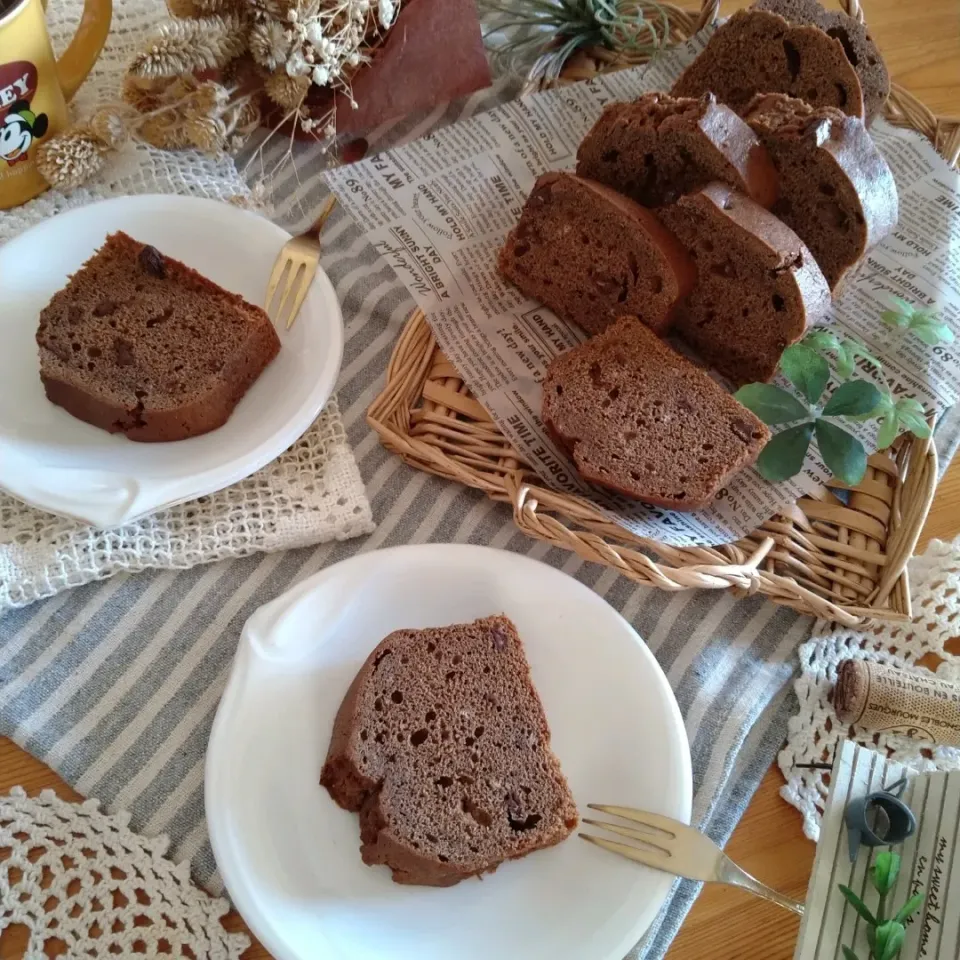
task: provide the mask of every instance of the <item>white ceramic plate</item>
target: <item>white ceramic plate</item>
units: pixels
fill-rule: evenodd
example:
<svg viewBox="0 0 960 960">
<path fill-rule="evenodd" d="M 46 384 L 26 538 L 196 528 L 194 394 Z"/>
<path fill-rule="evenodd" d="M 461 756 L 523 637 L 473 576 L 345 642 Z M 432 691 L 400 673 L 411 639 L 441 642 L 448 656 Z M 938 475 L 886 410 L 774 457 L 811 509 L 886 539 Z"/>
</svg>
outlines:
<svg viewBox="0 0 960 960">
<path fill-rule="evenodd" d="M 35 336 L 41 309 L 112 231 L 121 230 L 198 270 L 217 283 L 255 303 L 262 304 L 272 267 L 289 234 L 265 219 L 224 203 L 195 198 L 151 195 L 111 199 L 68 212 L 39 224 L 0 249 L 0 487 L 34 506 L 103 527 L 117 525 L 164 507 L 222 489 L 265 466 L 307 430 L 333 391 L 342 359 L 343 325 L 339 307 L 329 278 L 320 270 L 293 330 L 280 330 L 281 352 L 247 393 L 225 426 L 208 434 L 175 443 L 137 443 L 81 422 L 46 400 L 40 378 Z"/>
<path fill-rule="evenodd" d="M 206 811 L 213 849 L 224 881 L 240 913 L 276 960 L 608 960 L 620 960 L 649 927 L 671 886 L 672 878 L 607 853 L 574 837 L 556 847 L 501 866 L 493 875 L 445 889 L 396 886 L 386 868 L 364 866 L 360 859 L 358 817 L 339 809 L 318 782 L 336 711 L 351 681 L 369 652 L 395 628 L 439 626 L 504 612 L 517 624 L 550 725 L 555 749 L 582 812 L 588 802 L 627 804 L 689 821 L 692 788 L 689 750 L 680 713 L 663 672 L 634 630 L 595 593 L 563 573 L 525 557 L 479 546 L 421 545 L 371 552 L 324 570 L 257 611 L 245 626 L 236 661 L 213 727 L 206 760 Z"/>
</svg>

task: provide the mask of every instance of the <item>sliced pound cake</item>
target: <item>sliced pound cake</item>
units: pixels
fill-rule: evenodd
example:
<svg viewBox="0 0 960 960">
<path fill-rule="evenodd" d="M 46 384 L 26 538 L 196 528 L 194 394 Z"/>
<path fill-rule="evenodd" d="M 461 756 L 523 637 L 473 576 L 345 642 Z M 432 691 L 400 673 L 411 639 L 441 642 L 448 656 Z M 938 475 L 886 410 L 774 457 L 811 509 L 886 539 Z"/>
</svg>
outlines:
<svg viewBox="0 0 960 960">
<path fill-rule="evenodd" d="M 811 108 L 808 104 L 781 94 L 760 94 L 751 103 L 744 114 L 747 121 L 767 147 L 780 175 L 780 196 L 772 208 L 774 213 L 800 236 L 815 257 L 832 290 L 837 290 L 845 276 L 862 258 L 865 253 L 893 229 L 898 219 L 898 195 L 893 175 L 862 122 L 830 107 Z"/>
<path fill-rule="evenodd" d="M 711 93 L 696 99 L 675 97 L 654 91 L 631 103 L 615 103 L 608 106 L 579 147 L 577 174 L 607 185 L 650 208 L 674 201 L 681 195 L 697 191 L 711 181 L 723 181 L 766 207 L 772 206 L 777 194 L 776 173 L 764 147 L 743 120 L 727 106 L 719 103 Z"/>
<path fill-rule="evenodd" d="M 175 441 L 205 433 L 224 424 L 240 399 L 278 352 L 281 344 L 266 312 L 219 287 L 187 266 L 120 232 L 109 236 L 104 246 L 82 267 L 42 311 L 37 335 L 42 379 L 48 399 L 81 420 L 138 441 Z"/>
<path fill-rule="evenodd" d="M 341 807 L 360 814 L 361 854 L 364 863 L 390 866 L 394 882 L 446 887 L 497 868 L 501 863 L 556 844 L 568 837 L 578 823 L 576 806 L 558 761 L 550 749 L 550 730 L 517 631 L 506 616 L 492 616 L 469 623 L 430 629 L 394 631 L 374 649 L 353 681 L 339 709 L 320 782 Z"/>
<path fill-rule="evenodd" d="M 864 101 L 859 79 L 840 42 L 815 26 L 795 25 L 776 13 L 754 9 L 738 11 L 716 30 L 704 49 L 679 77 L 672 91 L 675 96 L 698 97 L 710 91 L 740 114 L 756 93 L 780 92 L 803 99 L 815 106 L 833 106 L 861 119 L 864 115 Z"/>
<path fill-rule="evenodd" d="M 659 211 L 665 224 L 687 248 L 698 269 L 697 284 L 676 315 L 675 329 L 713 367 L 738 384 L 772 379 L 784 348 L 800 339 L 808 327 L 824 319 L 830 306 L 830 288 L 809 250 L 791 229 L 768 211 L 722 184 L 716 183 Z"/>
<path fill-rule="evenodd" d="M 541 175 L 527 201 L 518 224 L 508 236 L 499 256 L 500 273 L 527 295 L 541 302 L 561 318 L 578 324 L 589 333 L 599 333 L 621 315 L 633 315 L 659 333 L 668 329 L 677 304 L 693 286 L 695 272 L 684 250 L 650 211 L 604 186 L 568 173 L 551 172 Z"/>
<path fill-rule="evenodd" d="M 864 24 L 840 9 L 827 10 L 816 0 L 758 0 L 753 5 L 753 9 L 764 10 L 778 14 L 793 23 L 816 26 L 841 43 L 848 60 L 858 75 L 863 95 L 866 125 L 881 113 L 890 91 L 890 76 L 882 56 Z"/>
<path fill-rule="evenodd" d="M 542 420 L 557 442 L 567 449 L 584 479 L 640 500 L 680 511 L 706 507 L 729 477 L 755 460 L 770 435 L 765 425 L 704 372 L 632 318 L 624 318 L 600 335 L 560 355 L 550 364 L 543 382 Z"/>
</svg>

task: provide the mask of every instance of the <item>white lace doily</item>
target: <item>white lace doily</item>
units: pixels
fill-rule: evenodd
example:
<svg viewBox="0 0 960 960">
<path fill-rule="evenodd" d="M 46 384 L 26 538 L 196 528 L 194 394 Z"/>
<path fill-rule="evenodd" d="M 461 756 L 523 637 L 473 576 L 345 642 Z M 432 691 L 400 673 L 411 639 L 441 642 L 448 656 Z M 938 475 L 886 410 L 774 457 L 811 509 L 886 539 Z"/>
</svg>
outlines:
<svg viewBox="0 0 960 960">
<path fill-rule="evenodd" d="M 373 529 L 370 507 L 334 399 L 304 437 L 280 458 L 255 475 L 226 490 L 110 531 L 96 531 L 85 525 L 37 511 L 0 493 L 0 612 L 115 573 L 150 568 L 182 568 L 259 551 L 277 551 L 361 535 Z M 110 196 L 153 192 L 186 194 L 225 200 L 247 199 L 250 193 L 229 157 L 218 161 L 193 151 L 164 152 L 145 145 L 129 145 L 118 158 L 113 156 L 100 179 L 68 196 L 52 191 L 0 216 L 0 243 L 60 211 Z M 167 12 L 163 0 L 125 0 L 115 4 L 112 31 L 103 55 L 77 97 L 75 113 L 85 116 L 97 102 L 117 100 L 128 60 Z M 59 0 L 48 9 L 48 22 L 54 46 L 62 50 L 71 37 L 82 14 L 83 0 Z"/>
<path fill-rule="evenodd" d="M 843 659 L 864 659 L 921 671 L 918 661 L 929 653 L 945 661 L 937 667 L 937 677 L 960 680 L 960 660 L 946 645 L 960 634 L 960 537 L 952 543 L 933 540 L 923 555 L 910 559 L 909 571 L 914 614 L 913 623 L 876 625 L 861 633 L 843 629 L 833 630 L 834 624 L 818 620 L 810 640 L 799 648 L 801 675 L 794 685 L 800 707 L 797 715 L 790 720 L 787 743 L 777 760 L 787 782 L 780 794 L 804 815 L 804 833 L 815 842 L 819 837 L 820 821 L 829 788 L 829 771 L 797 769 L 795 764 L 832 762 L 838 742 L 847 738 L 880 751 L 887 757 L 917 771 L 960 769 L 960 749 L 929 745 L 901 736 L 879 734 L 857 727 L 841 725 L 828 699 L 836 679 L 837 666 Z"/>
<path fill-rule="evenodd" d="M 135 572 L 150 568 L 179 569 L 256 552 L 272 552 L 358 536 L 374 530 L 371 512 L 354 458 L 347 441 L 336 401 L 333 397 L 309 431 L 280 457 L 254 475 L 215 494 L 164 510 L 131 524 L 101 531 L 82 523 L 38 511 L 0 493 L 0 610 L 21 606 L 71 587 L 124 572 Z"/>
<path fill-rule="evenodd" d="M 50 789 L 31 799 L 20 786 L 0 800 L 0 932 L 14 924 L 24 924 L 31 934 L 23 960 L 47 960 L 44 945 L 52 940 L 65 958 L 156 956 L 194 957 L 198 960 L 237 960 L 251 943 L 244 934 L 227 932 L 219 920 L 230 910 L 225 899 L 213 899 L 191 883 L 188 863 L 175 864 L 164 857 L 168 844 L 166 837 L 145 838 L 128 830 L 129 814 L 104 815 L 95 799 L 76 805 L 61 800 Z"/>
</svg>

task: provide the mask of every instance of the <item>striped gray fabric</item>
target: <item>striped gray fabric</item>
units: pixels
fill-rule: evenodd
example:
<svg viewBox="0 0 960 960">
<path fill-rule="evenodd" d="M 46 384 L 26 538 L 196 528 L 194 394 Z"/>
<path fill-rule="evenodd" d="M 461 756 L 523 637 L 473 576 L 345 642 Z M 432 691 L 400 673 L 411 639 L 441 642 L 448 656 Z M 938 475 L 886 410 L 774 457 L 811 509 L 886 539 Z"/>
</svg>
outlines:
<svg viewBox="0 0 960 960">
<path fill-rule="evenodd" d="M 173 857 L 191 859 L 197 880 L 215 890 L 221 889 L 203 817 L 203 761 L 208 735 L 244 621 L 258 606 L 314 572 L 358 552 L 405 543 L 466 541 L 524 553 L 566 571 L 607 599 L 644 636 L 675 689 L 691 743 L 695 789 L 694 822 L 724 844 L 782 742 L 792 705 L 785 687 L 794 670 L 794 648 L 810 634 L 811 621 L 757 597 L 741 600 L 716 592 L 670 594 L 638 587 L 608 570 L 526 538 L 513 527 L 509 510 L 468 489 L 413 471 L 383 449 L 365 422 L 364 412 L 382 385 L 385 367 L 413 302 L 351 221 L 338 210 L 326 227 L 324 266 L 336 287 L 346 320 L 346 344 L 338 392 L 347 431 L 379 526 L 370 538 L 274 555 L 261 555 L 180 572 L 150 572 L 85 586 L 11 613 L 0 620 L 0 729 L 86 795 L 132 812 L 135 830 L 171 835 Z M 293 229 L 303 228 L 317 212 L 325 195 L 321 177 L 304 176 L 323 165 L 317 149 L 298 154 L 299 180 L 292 170 L 276 185 L 274 218 Z M 391 145 L 495 104 L 516 90 L 505 81 L 465 102 L 373 132 L 371 143 Z M 680 883 L 643 944 L 630 957 L 662 958 L 696 894 L 696 885 Z"/>
</svg>

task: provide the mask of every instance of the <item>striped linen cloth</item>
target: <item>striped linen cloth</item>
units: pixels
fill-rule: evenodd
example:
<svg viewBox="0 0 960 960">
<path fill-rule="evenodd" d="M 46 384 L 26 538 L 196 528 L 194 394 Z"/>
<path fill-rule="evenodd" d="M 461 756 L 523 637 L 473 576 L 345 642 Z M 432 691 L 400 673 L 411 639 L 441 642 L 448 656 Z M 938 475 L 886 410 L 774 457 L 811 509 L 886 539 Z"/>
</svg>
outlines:
<svg viewBox="0 0 960 960">
<path fill-rule="evenodd" d="M 484 544 L 533 556 L 567 572 L 596 591 L 634 625 L 659 660 L 677 696 L 691 742 L 695 794 L 693 822 L 721 844 L 726 841 L 782 743 L 793 706 L 786 686 L 795 669 L 794 649 L 811 633 L 812 621 L 758 597 L 738 600 L 723 592 L 666 593 L 638 587 L 613 572 L 526 537 L 513 526 L 509 509 L 461 486 L 412 470 L 383 448 L 365 421 L 365 411 L 382 386 L 389 357 L 413 303 L 400 283 L 344 213 L 337 209 L 324 231 L 324 264 L 344 308 L 346 342 L 338 393 L 348 437 L 357 459 L 378 526 L 370 538 L 271 555 L 260 555 L 179 572 L 154 571 L 81 587 L 9 614 L 0 621 L 0 729 L 84 794 L 132 812 L 134 829 L 171 836 L 173 858 L 190 858 L 196 879 L 218 893 L 222 888 L 206 832 L 203 808 L 203 761 L 208 735 L 244 621 L 260 605 L 316 571 L 359 552 L 406 543 L 457 542 Z M 297 170 L 289 169 L 273 187 L 274 218 L 295 231 L 313 220 L 325 197 L 318 149 L 299 150 Z M 375 130 L 369 139 L 379 147 L 407 141 L 515 95 L 516 85 L 501 80 L 492 89 L 424 116 Z M 696 895 L 697 885 L 680 882 L 643 943 L 629 956 L 654 960 L 663 956 Z M 250 169 L 270 166 L 270 155 L 256 158 Z"/>
</svg>

